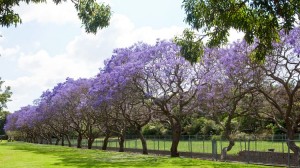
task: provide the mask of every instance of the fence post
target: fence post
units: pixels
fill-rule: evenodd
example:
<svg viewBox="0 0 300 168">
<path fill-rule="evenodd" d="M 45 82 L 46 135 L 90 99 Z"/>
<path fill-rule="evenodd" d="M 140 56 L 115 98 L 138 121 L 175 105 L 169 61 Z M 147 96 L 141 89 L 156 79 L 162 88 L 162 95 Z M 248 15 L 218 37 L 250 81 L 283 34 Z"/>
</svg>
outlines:
<svg viewBox="0 0 300 168">
<path fill-rule="evenodd" d="M 223 154 L 222 151 L 223 149 L 222 138 L 220 140 L 220 148 L 221 156 Z"/>
<path fill-rule="evenodd" d="M 135 149 L 137 149 L 137 141 L 138 137 L 136 135 L 135 142 Z"/>
<path fill-rule="evenodd" d="M 154 149 L 152 150 L 155 150 L 156 146 L 155 142 L 156 144 L 155 140 L 155 136 L 153 136 L 153 143 L 154 147 L 153 145 Z"/>
<path fill-rule="evenodd" d="M 165 150 L 165 145 L 166 135 L 164 135 L 164 152 Z"/>
<path fill-rule="evenodd" d="M 124 137 L 124 143 L 123 141 L 124 145 L 124 149 L 126 149 L 127 145 L 126 146 L 127 140 L 126 134 Z"/>
<path fill-rule="evenodd" d="M 188 135 L 188 144 L 187 142 L 188 150 L 189 154 L 190 152 L 191 158 L 192 156 L 191 150 L 191 146 L 190 142 L 191 144 L 190 139 L 190 135 Z"/>
<path fill-rule="evenodd" d="M 244 136 L 244 143 L 245 141 L 244 146 L 244 150 L 247 151 L 247 145 L 246 136 Z"/>
<path fill-rule="evenodd" d="M 282 153 L 284 153 L 284 140 L 282 140 Z"/>
<path fill-rule="evenodd" d="M 160 136 L 158 134 L 158 152 L 160 149 L 159 150 L 160 147 Z"/>
<path fill-rule="evenodd" d="M 217 160 L 217 145 L 216 140 L 212 140 L 212 150 L 213 160 Z"/>
<path fill-rule="evenodd" d="M 202 145 L 203 153 L 205 153 L 205 137 L 201 139 L 204 141 L 202 141 Z"/>
<path fill-rule="evenodd" d="M 198 142 L 198 134 L 196 134 L 195 141 L 195 142 Z M 198 143 L 196 143 L 196 144 L 197 144 Z M 200 146 L 200 145 L 199 144 L 199 146 Z M 197 149 L 196 148 L 196 150 L 197 150 Z"/>
<path fill-rule="evenodd" d="M 291 140 L 287 139 L 288 149 L 288 167 L 290 168 L 290 141 Z"/>
<path fill-rule="evenodd" d="M 192 148 L 193 150 L 192 142 L 193 142 L 190 138 L 190 149 L 192 157 L 193 157 L 193 151 Z"/>
<path fill-rule="evenodd" d="M 257 151 L 257 137 L 256 136 L 254 137 L 255 141 L 255 151 Z"/>
<path fill-rule="evenodd" d="M 240 144 L 240 151 L 244 150 L 243 149 L 242 144 L 242 139 L 239 140 Z"/>
<path fill-rule="evenodd" d="M 250 156 L 249 158 L 250 150 L 250 137 L 248 140 L 248 155 L 247 159 L 248 161 L 248 165 L 250 162 Z"/>
<path fill-rule="evenodd" d="M 128 148 L 131 148 L 131 142 L 133 138 L 133 136 L 131 134 L 127 141 L 128 143 Z"/>
<path fill-rule="evenodd" d="M 102 149 L 102 143 L 103 145 L 101 138 L 99 141 L 99 149 Z"/>
</svg>

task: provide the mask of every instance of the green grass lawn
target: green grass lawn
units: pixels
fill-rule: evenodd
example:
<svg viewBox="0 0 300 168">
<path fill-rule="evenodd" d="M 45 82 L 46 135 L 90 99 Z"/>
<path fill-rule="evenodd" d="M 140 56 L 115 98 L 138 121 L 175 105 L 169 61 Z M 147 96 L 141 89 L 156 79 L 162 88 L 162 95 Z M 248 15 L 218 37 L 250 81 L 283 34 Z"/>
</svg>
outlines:
<svg viewBox="0 0 300 168">
<path fill-rule="evenodd" d="M 264 167 L 262 166 L 233 163 L 216 162 L 199 160 L 200 159 L 178 158 L 173 158 L 157 156 L 152 155 L 148 156 L 137 154 L 112 152 L 97 150 L 79 149 L 66 147 L 45 145 L 31 144 L 19 142 L 0 142 L 0 167 L 3 168 L 89 168 L 112 167 L 137 167 L 141 168 L 152 167 L 170 167 L 174 168 L 179 167 L 190 167 L 213 168 L 220 168 L 227 167 L 225 168 L 254 167 Z"/>
</svg>

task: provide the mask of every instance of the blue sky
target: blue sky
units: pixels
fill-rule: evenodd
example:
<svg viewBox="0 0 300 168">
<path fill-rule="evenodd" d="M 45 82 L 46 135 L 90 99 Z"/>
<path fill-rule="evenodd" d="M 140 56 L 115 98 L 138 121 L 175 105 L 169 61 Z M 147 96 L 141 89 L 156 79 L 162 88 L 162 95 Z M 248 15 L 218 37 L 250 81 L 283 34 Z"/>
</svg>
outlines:
<svg viewBox="0 0 300 168">
<path fill-rule="evenodd" d="M 116 48 L 129 46 L 139 41 L 143 41 L 149 43 L 154 43 L 157 38 L 164 39 L 171 39 L 176 35 L 180 35 L 184 28 L 188 27 L 183 21 L 185 16 L 184 11 L 181 7 L 182 1 L 168 0 L 153 0 L 149 1 L 143 0 L 99 0 L 110 4 L 113 12 L 110 26 L 100 31 L 95 35 L 85 33 L 84 28 L 82 27 L 72 3 L 69 1 L 56 6 L 50 1 L 46 4 L 22 4 L 14 9 L 20 13 L 23 23 L 16 27 L 0 28 L 0 33 L 3 37 L 0 40 L 0 77 L 5 81 L 5 85 L 11 86 L 13 94 L 12 101 L 8 103 L 8 110 L 13 112 L 23 106 L 30 104 L 36 99 L 47 89 L 52 89 L 58 82 L 62 82 L 68 77 L 77 78 L 81 77 L 86 78 L 95 76 L 103 65 L 104 60 L 110 58 L 113 49 Z"/>
</svg>

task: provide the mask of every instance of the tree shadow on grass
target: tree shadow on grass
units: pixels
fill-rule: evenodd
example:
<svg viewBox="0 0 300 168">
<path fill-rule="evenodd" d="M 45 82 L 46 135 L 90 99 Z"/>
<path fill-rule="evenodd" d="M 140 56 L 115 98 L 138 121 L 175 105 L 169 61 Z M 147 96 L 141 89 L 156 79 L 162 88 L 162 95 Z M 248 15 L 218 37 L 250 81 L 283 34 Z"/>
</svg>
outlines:
<svg viewBox="0 0 300 168">
<path fill-rule="evenodd" d="M 162 167 L 160 166 L 163 162 L 164 158 L 160 158 L 158 162 L 157 156 L 146 156 L 137 154 L 123 153 L 105 151 L 97 150 L 79 149 L 66 147 L 45 145 L 36 145 L 24 143 L 12 143 L 13 149 L 18 150 L 26 151 L 34 153 L 58 157 L 60 162 L 53 163 L 53 167 L 58 166 L 65 166 L 83 168 L 116 167 Z"/>
<path fill-rule="evenodd" d="M 221 162 L 217 162 L 203 161 L 197 159 L 179 158 L 174 158 L 155 156 L 152 155 L 148 156 L 138 154 L 128 153 L 123 153 L 106 151 L 96 150 L 80 149 L 65 147 L 58 146 L 42 145 L 23 143 L 11 143 L 10 145 L 16 150 L 21 150 L 31 152 L 38 154 L 53 156 L 59 158 L 60 162 L 53 163 L 50 167 L 61 167 L 63 166 L 79 168 L 89 168 L 112 167 L 137 167 L 141 168 L 152 167 L 190 167 L 213 168 L 221 168 L 226 167 L 230 168 L 251 167 L 261 167 L 261 166 L 233 164 Z"/>
</svg>

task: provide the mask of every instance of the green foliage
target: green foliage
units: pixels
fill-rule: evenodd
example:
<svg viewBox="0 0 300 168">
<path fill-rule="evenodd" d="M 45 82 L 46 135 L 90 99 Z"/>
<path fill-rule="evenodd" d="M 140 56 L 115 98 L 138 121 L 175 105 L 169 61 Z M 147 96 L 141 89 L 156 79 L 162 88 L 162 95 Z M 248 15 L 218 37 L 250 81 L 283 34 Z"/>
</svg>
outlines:
<svg viewBox="0 0 300 168">
<path fill-rule="evenodd" d="M 227 43 L 229 32 L 232 28 L 241 32 L 245 33 L 244 39 L 249 43 L 253 43 L 257 37 L 258 43 L 252 55 L 253 60 L 263 61 L 265 57 L 272 49 L 272 42 L 279 40 L 279 31 L 284 29 L 287 34 L 293 28 L 296 21 L 296 17 L 300 18 L 300 0 L 292 0 L 288 1 L 284 0 L 264 1 L 252 0 L 230 0 L 226 1 L 206 0 L 183 0 L 183 6 L 186 12 L 186 22 L 191 25 L 193 29 L 202 30 L 209 38 L 208 47 L 219 47 L 223 44 Z"/>
<path fill-rule="evenodd" d="M 33 3 L 39 3 L 46 2 L 46 0 L 0 0 L 0 23 L 3 28 L 4 26 L 8 27 L 12 25 L 17 26 L 17 24 L 21 23 L 21 19 L 20 17 L 13 9 L 14 6 L 19 6 L 20 2 L 24 2 L 28 4 L 28 3 L 32 2 Z M 57 3 L 59 2 L 56 0 L 53 1 Z M 61 0 L 59 0 L 60 3 Z"/>
<path fill-rule="evenodd" d="M 188 135 L 193 135 L 202 134 L 201 129 L 202 128 L 204 127 L 205 121 L 206 119 L 203 117 L 199 118 L 191 118 L 191 119 L 190 123 L 189 123 L 184 126 L 184 131 L 182 132 Z"/>
<path fill-rule="evenodd" d="M 4 108 L 6 108 L 6 104 L 9 100 L 10 102 L 10 98 L 12 94 L 12 93 L 9 86 L 2 88 L 2 86 L 4 82 L 3 80 L 2 82 L 0 77 L 0 135 L 4 135 L 5 134 L 4 129 L 4 125 L 6 121 L 6 116 L 10 113 L 6 111 L 4 111 Z"/>
<path fill-rule="evenodd" d="M 85 27 L 86 32 L 91 33 L 96 33 L 98 29 L 101 29 L 108 26 L 111 15 L 111 13 L 110 6 L 106 5 L 97 3 L 96 0 L 71 0 L 75 5 L 76 10 L 78 11 L 78 15 L 82 22 L 82 23 Z M 17 24 L 21 23 L 21 19 L 20 17 L 13 9 L 14 6 L 19 6 L 20 1 L 21 2 L 26 2 L 27 4 L 32 3 L 39 3 L 46 2 L 46 0 L 0 0 L 0 23 L 3 28 L 4 26 L 8 27 L 12 25 L 17 26 Z M 52 0 L 55 2 L 54 3 L 58 4 L 65 0 Z"/>
<path fill-rule="evenodd" d="M 81 0 L 79 4 L 78 5 L 74 5 L 77 7 L 78 11 L 78 15 L 85 27 L 87 33 L 92 33 L 96 34 L 96 33 L 99 27 L 101 29 L 108 26 L 109 25 L 109 21 L 111 16 L 111 12 L 110 7 L 109 5 L 101 4 L 97 4 L 95 0 Z"/>
<path fill-rule="evenodd" d="M 4 88 L 3 90 L 2 86 L 4 82 L 3 80 L 2 82 L 0 77 L 0 113 L 2 112 L 4 107 L 5 108 L 6 108 L 6 104 L 10 99 L 12 92 L 10 91 L 10 87 L 8 86 L 4 87 Z M 2 115 L 0 114 L 0 118 Z"/>
<path fill-rule="evenodd" d="M 199 117 L 201 118 L 191 118 L 191 120 L 189 124 L 184 125 L 184 130 L 183 132 L 188 135 L 220 135 L 222 129 L 219 125 L 215 123 L 215 121 L 208 119 L 204 117 Z"/>
<path fill-rule="evenodd" d="M 220 135 L 220 134 L 222 130 L 222 129 L 219 125 L 214 122 L 216 121 L 210 120 L 206 120 L 204 124 L 204 126 L 205 127 L 201 128 L 201 133 L 204 135 Z"/>
<path fill-rule="evenodd" d="M 142 132 L 143 135 L 164 135 L 169 131 L 160 123 L 150 123 L 143 127 Z"/>
<path fill-rule="evenodd" d="M 253 133 L 260 129 L 260 120 L 257 118 L 250 116 L 242 116 L 238 118 L 239 126 L 238 130 L 241 132 L 249 133 Z"/>
<path fill-rule="evenodd" d="M 182 56 L 186 59 L 190 61 L 191 63 L 198 62 L 203 54 L 204 51 L 203 46 L 202 40 L 198 38 L 194 32 L 188 29 L 185 29 L 183 33 L 182 37 L 175 37 L 174 41 L 180 46 L 181 46 L 180 51 Z"/>
<path fill-rule="evenodd" d="M 17 5 L 19 4 L 19 0 L 1 0 L 0 3 L 0 23 L 2 27 L 5 26 L 16 25 L 21 22 L 21 20 L 18 14 L 16 14 L 12 8 L 12 7 Z"/>
<path fill-rule="evenodd" d="M 5 134 L 4 127 L 4 126 L 6 122 L 6 118 L 9 113 L 8 111 L 0 111 L 0 135 L 4 135 Z"/>
<path fill-rule="evenodd" d="M 281 130 L 278 126 L 273 123 L 271 123 L 269 124 L 265 127 L 271 130 L 273 135 L 278 134 L 285 134 L 285 132 Z M 285 123 L 283 122 L 279 123 L 283 126 L 285 126 Z"/>
</svg>

